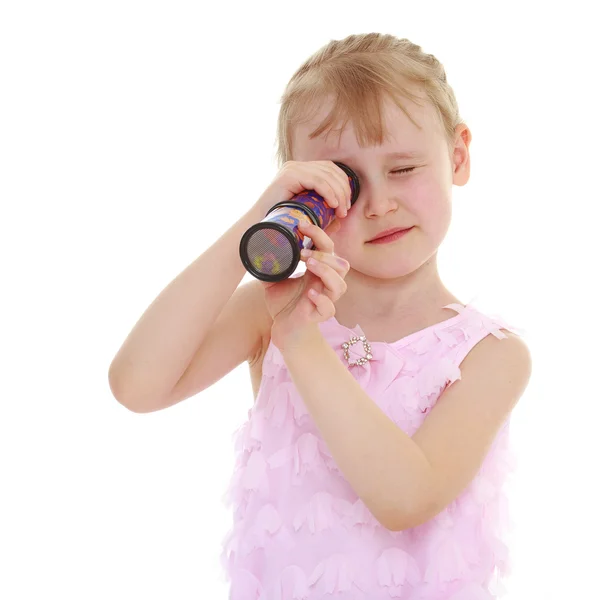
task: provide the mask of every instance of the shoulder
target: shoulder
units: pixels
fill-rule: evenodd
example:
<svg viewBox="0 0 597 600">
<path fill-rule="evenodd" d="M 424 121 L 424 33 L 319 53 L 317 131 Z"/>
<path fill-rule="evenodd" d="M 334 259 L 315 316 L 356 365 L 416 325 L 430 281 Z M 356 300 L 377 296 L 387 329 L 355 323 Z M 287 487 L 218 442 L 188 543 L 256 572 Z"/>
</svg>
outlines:
<svg viewBox="0 0 597 600">
<path fill-rule="evenodd" d="M 463 366 L 473 364 L 478 367 L 484 365 L 498 367 L 502 370 L 514 371 L 522 375 L 530 375 L 532 368 L 531 354 L 528 346 L 520 334 L 525 330 L 514 326 L 500 316 L 491 314 L 479 309 L 470 303 L 460 312 L 467 315 L 456 325 L 467 333 L 466 337 L 469 342 L 463 361 Z"/>
<path fill-rule="evenodd" d="M 508 387 L 511 393 L 506 396 L 512 400 L 518 399 L 528 384 L 532 371 L 532 358 L 528 345 L 519 335 L 505 328 L 498 329 L 503 337 L 488 335 L 473 348 L 464 359 L 461 365 L 462 377 L 477 379 L 481 383 L 495 387 Z"/>
</svg>

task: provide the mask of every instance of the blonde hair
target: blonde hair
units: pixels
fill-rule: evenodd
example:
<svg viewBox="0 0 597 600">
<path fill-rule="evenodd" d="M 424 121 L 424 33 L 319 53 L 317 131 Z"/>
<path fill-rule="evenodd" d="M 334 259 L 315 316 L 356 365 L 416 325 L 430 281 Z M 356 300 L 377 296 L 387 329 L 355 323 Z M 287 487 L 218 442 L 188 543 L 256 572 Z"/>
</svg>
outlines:
<svg viewBox="0 0 597 600">
<path fill-rule="evenodd" d="M 407 98 L 422 107 L 421 97 L 411 92 L 409 88 L 420 88 L 439 115 L 449 145 L 453 144 L 456 127 L 462 122 L 453 90 L 447 82 L 444 66 L 432 55 L 424 53 L 420 47 L 406 39 L 400 39 L 388 34 L 370 33 L 349 36 L 341 40 L 332 40 L 303 63 L 289 81 L 282 97 L 277 126 L 276 155 L 279 167 L 292 158 L 292 132 L 295 125 L 309 121 L 330 95 L 335 101 L 335 105 L 325 120 L 310 135 L 310 140 L 335 127 L 342 120 L 341 132 L 349 121 L 353 123 L 358 142 L 362 147 L 374 144 L 381 145 L 387 134 L 383 124 L 383 100 L 388 96 L 403 111 L 414 125 L 420 128 L 402 104 L 399 98 Z"/>
</svg>

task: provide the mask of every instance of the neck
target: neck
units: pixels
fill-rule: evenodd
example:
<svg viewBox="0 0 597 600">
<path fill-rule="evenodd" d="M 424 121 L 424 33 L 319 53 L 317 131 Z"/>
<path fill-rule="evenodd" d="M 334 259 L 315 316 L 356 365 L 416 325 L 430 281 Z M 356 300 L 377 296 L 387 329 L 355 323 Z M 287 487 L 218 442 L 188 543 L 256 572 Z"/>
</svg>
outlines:
<svg viewBox="0 0 597 600">
<path fill-rule="evenodd" d="M 336 319 L 344 325 L 351 327 L 358 323 L 360 325 L 378 321 L 386 321 L 395 322 L 424 319 L 426 315 L 435 315 L 447 304 L 459 301 L 446 288 L 440 278 L 437 267 L 437 252 L 417 269 L 407 275 L 392 279 L 383 279 L 375 278 L 351 269 L 346 276 L 347 291 L 336 304 Z"/>
</svg>

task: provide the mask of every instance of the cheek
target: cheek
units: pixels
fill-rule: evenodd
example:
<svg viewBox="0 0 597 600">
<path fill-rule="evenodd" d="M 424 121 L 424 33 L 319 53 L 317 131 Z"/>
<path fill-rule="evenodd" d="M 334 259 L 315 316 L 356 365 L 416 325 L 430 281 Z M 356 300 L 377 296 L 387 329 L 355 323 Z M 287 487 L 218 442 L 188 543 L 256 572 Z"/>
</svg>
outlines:
<svg viewBox="0 0 597 600">
<path fill-rule="evenodd" d="M 402 196 L 402 202 L 405 208 L 416 215 L 427 214 L 432 211 L 435 204 L 440 193 L 439 185 L 432 179 L 419 179 L 416 183 L 409 188 Z"/>
<path fill-rule="evenodd" d="M 422 226 L 430 226 L 439 225 L 444 222 L 445 218 L 451 211 L 451 207 L 450 190 L 446 190 L 438 181 L 429 180 L 419 183 L 421 184 L 412 189 L 410 194 L 405 194 L 403 205 L 406 210 L 414 216 L 416 222 Z"/>
</svg>

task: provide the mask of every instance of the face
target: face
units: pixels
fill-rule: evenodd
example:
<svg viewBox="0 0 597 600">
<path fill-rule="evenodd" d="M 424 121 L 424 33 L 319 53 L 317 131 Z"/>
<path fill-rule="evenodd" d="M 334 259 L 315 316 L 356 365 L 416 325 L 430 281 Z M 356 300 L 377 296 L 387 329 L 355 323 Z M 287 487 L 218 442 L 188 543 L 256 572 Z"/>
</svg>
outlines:
<svg viewBox="0 0 597 600">
<path fill-rule="evenodd" d="M 421 130 L 392 102 L 385 103 L 385 121 L 388 137 L 381 146 L 359 147 L 351 122 L 347 124 L 340 138 L 338 130 L 311 140 L 308 136 L 327 114 L 331 106 L 327 105 L 310 122 L 299 125 L 293 133 L 293 161 L 332 160 L 341 162 L 353 169 L 359 178 L 360 192 L 358 199 L 341 222 L 340 230 L 330 234 L 335 246 L 335 253 L 347 259 L 351 266 L 349 277 L 354 272 L 381 279 L 393 279 L 413 272 L 435 255 L 448 230 L 451 219 L 452 184 L 463 185 L 468 181 L 470 131 L 462 124 L 456 132 L 454 150 L 449 148 L 439 117 L 428 103 L 421 107 L 404 99 L 407 109 Z M 369 243 L 379 232 L 396 227 L 413 227 L 410 231 L 393 242 L 382 244 Z M 411 158 L 399 158 L 388 155 L 400 152 L 410 152 L 416 155 Z"/>
</svg>

